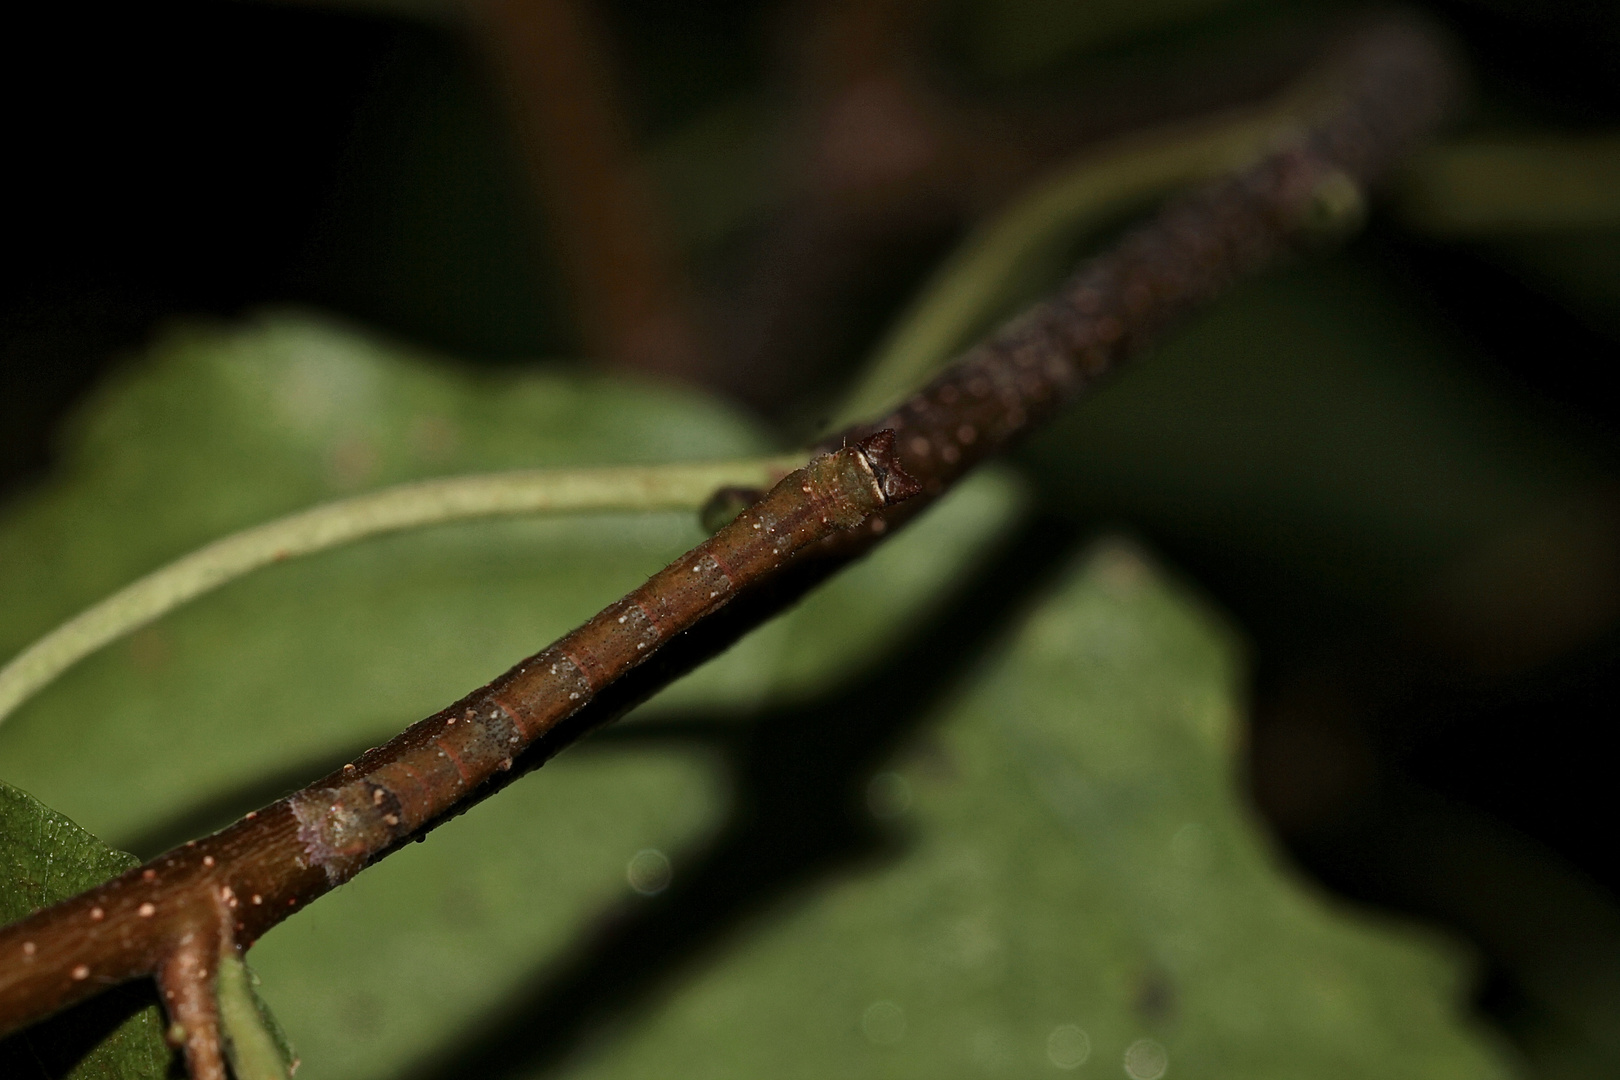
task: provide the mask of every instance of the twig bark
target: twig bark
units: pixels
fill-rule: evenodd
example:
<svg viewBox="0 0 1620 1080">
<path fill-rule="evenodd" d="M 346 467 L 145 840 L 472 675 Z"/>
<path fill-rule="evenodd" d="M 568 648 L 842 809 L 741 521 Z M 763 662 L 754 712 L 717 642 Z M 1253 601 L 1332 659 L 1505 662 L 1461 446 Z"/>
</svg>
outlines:
<svg viewBox="0 0 1620 1080">
<path fill-rule="evenodd" d="M 630 679 L 621 679 L 683 630 L 705 626 L 725 603 L 772 579 L 795 553 L 856 554 L 987 456 L 1001 450 L 1240 276 L 1341 231 L 1358 216 L 1361 191 L 1440 119 L 1455 89 L 1447 56 L 1424 29 L 1399 21 L 1374 28 L 1353 39 L 1328 72 L 1321 113 L 1314 123 L 1286 132 L 1276 151 L 1248 171 L 1183 199 L 1084 268 L 1056 295 L 993 336 L 884 419 L 846 432 L 828 446 L 842 447 L 790 476 L 724 530 L 557 644 L 344 769 L 208 838 L 185 845 L 113 881 L 0 929 L 0 1035 L 120 981 L 157 973 L 167 992 L 172 965 L 211 928 L 227 948 L 244 949 L 288 914 L 500 785 L 525 747 L 528 767 L 624 707 L 627 686 L 645 694 L 681 674 L 701 658 L 701 650 L 677 647 Z M 773 602 L 733 606 L 733 633 L 774 613 Z M 206 1045 L 189 1051 L 194 1071 L 209 1066 Z"/>
<path fill-rule="evenodd" d="M 183 934 L 176 948 L 163 962 L 155 973 L 166 1009 L 172 1019 L 171 1036 L 183 1049 L 192 1080 L 225 1080 L 226 1076 L 217 986 L 218 969 L 223 951 L 232 947 L 231 940 L 220 941 L 222 931 L 228 923 L 223 919 L 215 919 Z"/>
</svg>

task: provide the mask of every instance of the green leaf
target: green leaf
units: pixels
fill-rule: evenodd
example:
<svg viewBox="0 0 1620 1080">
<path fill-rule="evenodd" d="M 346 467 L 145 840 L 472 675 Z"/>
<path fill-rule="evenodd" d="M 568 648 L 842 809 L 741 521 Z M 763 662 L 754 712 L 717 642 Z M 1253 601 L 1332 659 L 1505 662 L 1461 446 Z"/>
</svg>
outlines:
<svg viewBox="0 0 1620 1080">
<path fill-rule="evenodd" d="M 657 887 L 665 870 L 677 882 L 688 872 L 681 855 L 718 829 L 724 810 L 718 764 L 704 752 L 646 749 L 605 753 L 587 744 L 437 830 L 423 843 L 400 851 L 267 935 L 251 954 L 264 994 L 300 1051 L 299 1080 L 393 1078 L 416 1062 L 440 1054 L 516 1001 L 594 927 L 632 916 L 650 902 L 634 886 Z"/>
<path fill-rule="evenodd" d="M 0 1041 L 0 1075 L 12 1080 L 71 1078 L 78 1080 L 159 1080 L 167 1075 L 171 1054 L 164 1042 L 162 1015 L 150 987 L 123 987 Z M 0 781 L 0 926 L 101 883 L 137 864 L 133 857 L 112 849 L 22 791 Z"/>
<path fill-rule="evenodd" d="M 868 795 L 901 850 L 885 864 L 843 875 L 795 904 L 661 999 L 649 1018 L 572 1075 L 607 1078 L 694 1075 L 710 1077 L 1060 1075 L 1085 1063 L 1085 1075 L 1176 1078 L 1342 1076 L 1485 1078 L 1507 1073 L 1488 1042 L 1463 1021 L 1458 959 L 1452 949 L 1412 929 L 1351 914 L 1301 887 L 1260 839 L 1232 782 L 1239 672 L 1233 649 L 1218 625 L 1131 550 L 1117 545 L 1096 550 L 1020 625 L 1013 638 L 934 719 L 932 729 L 875 782 Z"/>
</svg>

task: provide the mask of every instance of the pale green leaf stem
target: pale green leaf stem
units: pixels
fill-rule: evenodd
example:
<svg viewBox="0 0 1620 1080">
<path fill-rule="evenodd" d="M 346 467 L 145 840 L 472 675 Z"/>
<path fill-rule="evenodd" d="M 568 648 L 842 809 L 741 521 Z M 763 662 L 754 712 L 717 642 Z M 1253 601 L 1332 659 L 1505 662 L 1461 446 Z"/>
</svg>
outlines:
<svg viewBox="0 0 1620 1080">
<path fill-rule="evenodd" d="M 231 951 L 221 957 L 218 974 L 218 996 L 221 1023 L 233 1072 L 239 1080 L 290 1080 L 290 1067 L 254 993 L 253 976 L 244 961 Z"/>
<path fill-rule="evenodd" d="M 719 488 L 729 486 L 767 487 L 802 463 L 802 455 L 727 462 L 503 472 L 420 481 L 327 503 L 232 534 L 213 542 L 137 580 L 57 627 L 0 668 L 0 721 L 79 660 L 195 598 L 261 567 L 383 534 L 484 517 L 578 512 L 696 510 Z"/>
</svg>

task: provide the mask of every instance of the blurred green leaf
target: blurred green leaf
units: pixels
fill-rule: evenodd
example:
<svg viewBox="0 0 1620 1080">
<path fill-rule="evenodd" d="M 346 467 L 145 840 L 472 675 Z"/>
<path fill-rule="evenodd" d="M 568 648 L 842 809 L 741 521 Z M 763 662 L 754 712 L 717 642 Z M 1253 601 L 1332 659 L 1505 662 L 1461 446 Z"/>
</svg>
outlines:
<svg viewBox="0 0 1620 1080">
<path fill-rule="evenodd" d="M 1463 663 L 1474 676 L 1500 681 L 1599 640 L 1616 615 L 1608 593 L 1593 586 L 1620 548 L 1612 492 L 1597 439 L 1490 371 L 1493 363 L 1369 251 L 1298 265 L 1250 282 L 1032 440 L 1022 453 L 1048 507 L 1088 521 L 1122 519 L 1203 560 L 1199 570 L 1260 638 L 1274 674 L 1306 654 L 1313 664 L 1352 653 L 1380 635 L 1398 636 L 1416 663 Z M 1410 904 L 1464 927 L 1520 989 L 1510 1030 L 1538 1076 L 1612 1075 L 1615 1055 L 1602 1036 L 1619 981 L 1593 941 L 1612 939 L 1620 917 L 1612 898 L 1542 850 L 1539 863 L 1519 849 L 1536 845 L 1506 829 L 1488 844 L 1461 818 L 1429 833 L 1428 847 L 1379 845 L 1380 859 Z M 1451 718 L 1427 704 L 1379 721 L 1417 744 Z M 1500 915 L 1488 921 L 1473 917 L 1487 903 Z M 1402 817 L 1403 840 L 1417 823 Z"/>
<path fill-rule="evenodd" d="M 10 1080 L 57 1080 L 160 1080 L 167 1075 L 171 1054 L 163 1039 L 164 1024 L 153 994 L 140 988 L 123 988 L 0 1041 L 0 1074 Z M 22 791 L 0 781 L 0 926 L 101 883 L 137 864 L 133 857 L 112 849 Z M 9 956 L 5 963 L 21 962 Z"/>
<path fill-rule="evenodd" d="M 1311 893 L 1280 868 L 1236 794 L 1232 773 L 1240 673 L 1229 640 L 1205 613 L 1127 547 L 1109 544 L 1082 561 L 936 719 L 937 727 L 875 782 L 868 796 L 902 848 L 890 863 L 836 879 L 664 999 L 651 1017 L 574 1076 L 1057 1076 L 1089 1060 L 1088 1074 L 1134 1077 L 1492 1077 L 1507 1073 L 1491 1045 L 1463 1020 L 1457 956 L 1414 930 L 1348 913 Z"/>
</svg>

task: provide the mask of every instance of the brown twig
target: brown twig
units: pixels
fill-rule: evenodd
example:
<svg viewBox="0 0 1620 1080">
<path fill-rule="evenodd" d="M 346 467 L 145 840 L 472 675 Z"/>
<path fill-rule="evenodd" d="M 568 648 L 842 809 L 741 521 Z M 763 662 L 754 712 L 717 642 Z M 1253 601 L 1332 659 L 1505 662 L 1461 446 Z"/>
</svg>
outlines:
<svg viewBox="0 0 1620 1080">
<path fill-rule="evenodd" d="M 228 911 L 221 911 L 214 918 L 182 935 L 178 946 L 164 960 L 155 973 L 165 1007 L 171 1018 L 171 1039 L 182 1048 L 192 1080 L 225 1080 L 226 1076 L 216 981 L 222 950 L 234 947 L 227 933 L 231 921 Z"/>
<path fill-rule="evenodd" d="M 977 348 L 888 417 L 839 437 L 840 449 L 790 476 L 724 530 L 557 644 L 344 769 L 206 839 L 188 844 L 110 882 L 0 929 L 0 1035 L 119 982 L 156 973 L 185 1035 L 194 1073 L 213 1077 L 209 1006 L 182 997 L 208 985 L 216 954 L 203 952 L 186 968 L 188 949 L 246 947 L 291 912 L 504 783 L 520 750 L 528 767 L 696 664 L 703 650 L 680 647 L 623 679 L 682 630 L 706 626 L 721 606 L 773 578 L 794 553 L 821 547 L 846 556 L 873 544 L 902 514 L 938 495 L 977 461 L 1006 447 L 1107 371 L 1244 274 L 1342 227 L 1358 206 L 1359 192 L 1439 119 L 1454 89 L 1446 57 L 1423 29 L 1396 22 L 1360 34 L 1333 66 L 1321 117 L 1249 171 L 1184 199 L 1082 269 L 1062 290 Z M 780 601 L 732 606 L 729 634 L 773 614 Z"/>
<path fill-rule="evenodd" d="M 593 357 L 610 366 L 692 380 L 706 361 L 707 349 L 695 298 L 654 204 L 653 185 L 632 146 L 611 74 L 609 50 L 586 0 L 468 0 L 475 27 L 501 83 L 529 170 L 558 241 L 585 345 Z"/>
</svg>

